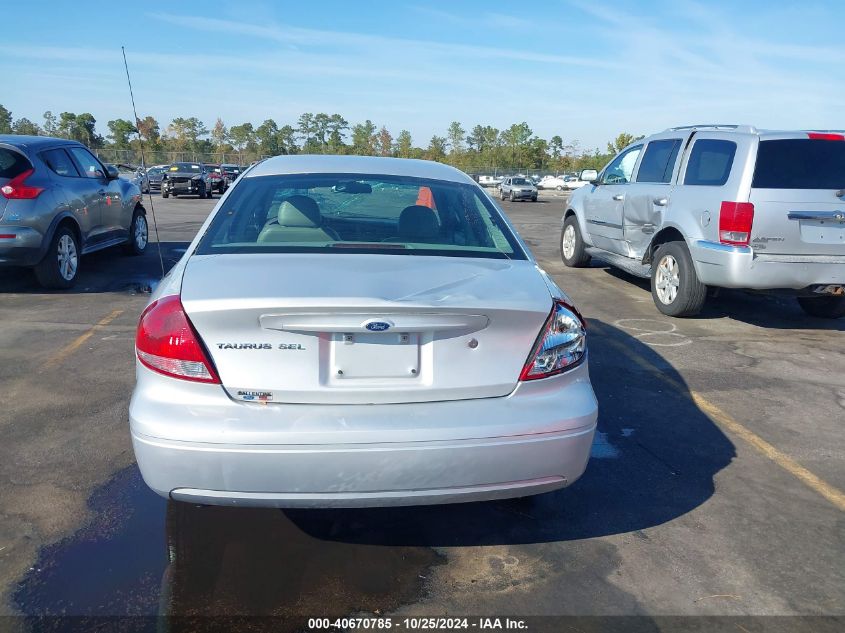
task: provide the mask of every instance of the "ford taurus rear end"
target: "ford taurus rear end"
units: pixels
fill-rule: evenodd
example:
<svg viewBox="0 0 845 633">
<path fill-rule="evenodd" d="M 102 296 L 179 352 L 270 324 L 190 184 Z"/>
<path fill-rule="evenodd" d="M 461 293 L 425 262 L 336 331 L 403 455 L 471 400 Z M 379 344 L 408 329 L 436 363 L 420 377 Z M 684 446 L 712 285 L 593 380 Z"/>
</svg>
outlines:
<svg viewBox="0 0 845 633">
<path fill-rule="evenodd" d="M 137 462 L 148 485 L 162 496 L 195 503 L 292 507 L 337 507 L 442 503 L 531 495 L 567 486 L 584 473 L 596 424 L 597 406 L 588 375 L 585 322 L 565 295 L 542 273 L 501 213 L 478 185 L 455 169 L 422 161 L 345 157 L 281 157 L 267 160 L 247 173 L 218 205 L 185 256 L 160 286 L 140 320 L 136 339 L 137 383 L 129 412 Z"/>
</svg>

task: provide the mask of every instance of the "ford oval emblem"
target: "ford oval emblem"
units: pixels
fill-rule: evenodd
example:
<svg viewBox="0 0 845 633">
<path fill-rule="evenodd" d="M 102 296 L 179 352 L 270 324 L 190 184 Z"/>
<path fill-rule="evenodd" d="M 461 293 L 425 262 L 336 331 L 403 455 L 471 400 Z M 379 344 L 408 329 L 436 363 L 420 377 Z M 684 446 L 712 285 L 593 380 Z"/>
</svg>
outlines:
<svg viewBox="0 0 845 633">
<path fill-rule="evenodd" d="M 375 332 L 382 332 L 388 330 L 391 326 L 391 324 L 383 321 L 372 321 L 365 324 L 367 330 Z"/>
</svg>

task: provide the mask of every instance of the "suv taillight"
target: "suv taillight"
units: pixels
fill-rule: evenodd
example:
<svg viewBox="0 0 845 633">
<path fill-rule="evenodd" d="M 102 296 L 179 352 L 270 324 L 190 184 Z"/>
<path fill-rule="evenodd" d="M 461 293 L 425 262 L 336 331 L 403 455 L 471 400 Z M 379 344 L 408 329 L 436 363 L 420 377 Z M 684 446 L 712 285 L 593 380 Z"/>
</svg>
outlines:
<svg viewBox="0 0 845 633">
<path fill-rule="evenodd" d="M 749 243 L 754 214 L 754 204 L 749 202 L 722 201 L 720 209 L 719 224 L 719 242 L 726 244 L 746 247 Z"/>
<path fill-rule="evenodd" d="M 25 182 L 28 177 L 34 173 L 33 168 L 25 171 L 13 178 L 6 184 L 0 188 L 0 193 L 7 199 L 34 199 L 38 197 L 44 188 L 27 185 Z"/>
<path fill-rule="evenodd" d="M 551 313 L 547 319 L 520 375 L 519 380 L 524 381 L 545 378 L 566 371 L 579 363 L 586 355 L 586 323 L 574 308 L 561 301 L 556 300 Z"/>
<path fill-rule="evenodd" d="M 157 300 L 145 309 L 139 321 L 136 337 L 136 353 L 140 362 L 150 369 L 171 377 L 199 382 L 220 384 L 220 380 L 183 308 L 179 297 L 174 295 Z"/>
</svg>

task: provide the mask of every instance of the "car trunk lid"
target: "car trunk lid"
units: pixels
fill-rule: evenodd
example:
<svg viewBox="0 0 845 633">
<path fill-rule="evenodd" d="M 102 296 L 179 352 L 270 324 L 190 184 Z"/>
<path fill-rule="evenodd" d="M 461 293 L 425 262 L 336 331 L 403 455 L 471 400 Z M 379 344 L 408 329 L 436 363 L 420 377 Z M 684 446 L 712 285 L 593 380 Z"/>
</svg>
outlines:
<svg viewBox="0 0 845 633">
<path fill-rule="evenodd" d="M 552 307 L 551 296 L 534 263 L 527 261 L 391 255 L 250 254 L 194 256 L 188 261 L 181 293 L 182 303 L 209 352 L 227 392 L 236 400 L 267 402 L 356 404 L 418 402 L 506 396 L 514 390 L 522 367 Z"/>
<path fill-rule="evenodd" d="M 754 204 L 754 214 L 750 244 L 757 252 L 775 255 L 787 255 L 799 257 L 834 256 L 845 257 L 845 141 L 813 138 L 812 133 L 809 138 L 781 138 L 760 141 L 749 202 Z"/>
</svg>

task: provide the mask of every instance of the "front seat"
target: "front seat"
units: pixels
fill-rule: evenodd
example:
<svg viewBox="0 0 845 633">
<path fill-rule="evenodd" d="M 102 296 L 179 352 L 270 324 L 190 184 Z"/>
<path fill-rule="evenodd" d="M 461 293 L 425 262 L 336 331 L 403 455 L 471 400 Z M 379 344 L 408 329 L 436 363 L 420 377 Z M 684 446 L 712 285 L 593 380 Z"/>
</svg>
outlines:
<svg viewBox="0 0 845 633">
<path fill-rule="evenodd" d="M 390 238 L 384 241 L 390 242 L 435 243 L 439 241 L 440 224 L 436 212 L 428 206 L 414 205 L 404 208 L 399 217 L 398 224 L 398 236 Z"/>
<path fill-rule="evenodd" d="M 316 201 L 312 197 L 301 195 L 294 195 L 283 200 L 279 206 L 276 220 L 272 221 L 265 226 L 257 238 L 257 242 L 286 242 L 290 243 L 303 242 L 330 242 L 340 239 L 332 229 L 323 226 L 322 216 Z"/>
</svg>

